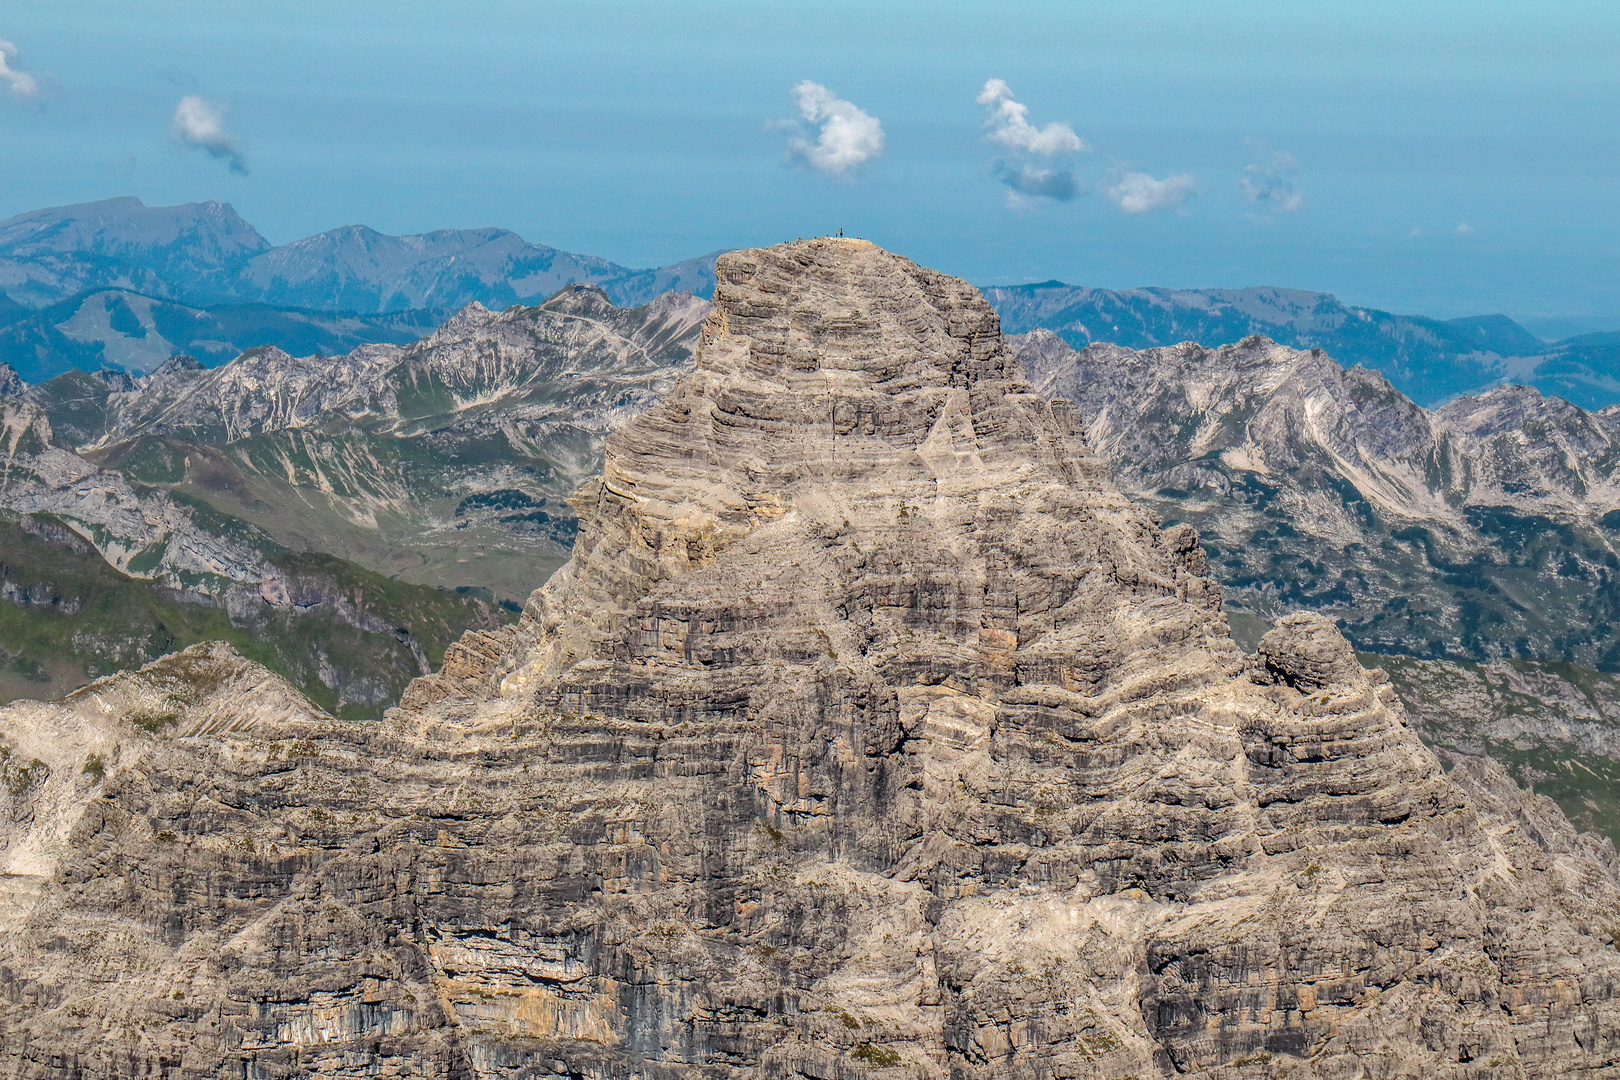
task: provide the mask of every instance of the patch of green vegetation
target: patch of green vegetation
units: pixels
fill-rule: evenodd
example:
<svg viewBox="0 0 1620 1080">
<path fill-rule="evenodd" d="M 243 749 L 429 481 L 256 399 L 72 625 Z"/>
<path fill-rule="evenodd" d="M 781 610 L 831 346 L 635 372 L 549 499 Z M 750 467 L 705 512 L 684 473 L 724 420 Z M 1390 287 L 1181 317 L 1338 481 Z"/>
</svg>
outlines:
<svg viewBox="0 0 1620 1080">
<path fill-rule="evenodd" d="M 37 682 L 48 682 L 50 677 L 42 663 L 19 656 L 8 658 L 5 667 L 7 671 L 15 673 L 30 681 Z"/>
<path fill-rule="evenodd" d="M 104 779 L 106 768 L 105 763 L 101 755 L 92 753 L 88 755 L 82 769 L 82 774 L 90 776 L 92 780 L 98 783 Z"/>
<path fill-rule="evenodd" d="M 173 571 L 173 578 L 182 589 L 211 596 L 223 596 L 236 582 L 231 578 L 208 571 L 192 571 L 181 568 Z"/>
<path fill-rule="evenodd" d="M 210 502 L 181 490 L 176 489 L 169 492 L 171 498 L 189 511 L 197 526 L 213 535 L 223 537 L 262 553 L 271 553 L 285 549 L 267 532 L 247 522 L 219 511 Z"/>
<path fill-rule="evenodd" d="M 887 1047 L 878 1046 L 868 1042 L 862 1042 L 850 1053 L 853 1059 L 881 1068 L 889 1068 L 899 1065 L 902 1059 L 898 1053 Z"/>
<path fill-rule="evenodd" d="M 145 437 L 116 448 L 102 463 L 105 467 L 117 469 L 132 481 L 153 485 L 181 483 L 185 476 L 185 445 L 165 439 Z"/>
<path fill-rule="evenodd" d="M 1620 561 L 1601 529 L 1500 508 L 1461 507 L 1472 528 L 1491 545 L 1485 550 L 1460 548 L 1457 539 L 1436 528 L 1380 519 L 1370 504 L 1340 478 L 1306 464 L 1292 478 L 1302 489 L 1339 508 L 1361 528 L 1367 543 L 1324 545 L 1297 531 L 1291 521 L 1294 509 L 1277 501 L 1277 493 L 1265 479 L 1246 472 L 1232 473 L 1229 504 L 1200 510 L 1196 499 L 1156 501 L 1165 521 L 1185 520 L 1209 537 L 1210 572 L 1226 592 L 1230 609 L 1268 620 L 1292 610 L 1318 610 L 1335 618 L 1361 651 L 1480 661 L 1518 658 L 1571 663 L 1620 673 Z"/>
<path fill-rule="evenodd" d="M 403 419 L 414 419 L 440 415 L 450 412 L 455 408 L 455 398 L 452 392 L 428 371 L 414 365 L 402 365 L 389 374 L 389 380 L 395 391 L 399 415 Z"/>
<path fill-rule="evenodd" d="M 185 481 L 174 489 L 256 527 L 285 549 L 324 552 L 400 580 L 428 586 L 487 588 L 499 599 L 519 604 L 567 559 L 577 525 L 560 497 L 569 494 L 574 482 L 558 475 L 558 462 L 523 455 L 505 438 L 439 433 L 409 438 L 350 429 L 342 432 L 278 432 L 237 441 L 224 448 L 188 442 Z M 479 470 L 497 462 L 502 470 L 521 472 L 523 488 L 548 494 L 547 511 L 516 507 L 506 515 L 511 521 L 491 521 L 501 510 L 469 504 L 459 520 L 453 513 L 464 497 L 456 492 L 466 467 Z M 584 439 L 559 448 L 568 462 L 595 452 Z"/>
<path fill-rule="evenodd" d="M 144 548 L 129 560 L 127 567 L 131 575 L 139 576 L 149 574 L 157 569 L 167 548 L 167 540 L 160 540 Z"/>
<path fill-rule="evenodd" d="M 0 666 L 23 677 L 0 678 L 0 698 L 60 696 L 95 677 L 138 666 L 201 641 L 220 640 L 286 678 L 324 709 L 353 720 L 378 717 L 422 670 L 416 649 L 435 667 L 442 662 L 445 648 L 467 629 L 512 621 L 512 613 L 468 595 L 392 580 L 334 557 L 279 551 L 270 560 L 297 589 L 308 606 L 262 604 L 235 622 L 222 606 L 185 601 L 160 584 L 123 575 L 57 523 L 62 538 L 52 539 L 49 519 L 0 521 L 0 580 L 15 585 L 14 595 L 42 598 L 24 605 L 0 601 Z M 157 711 L 148 719 L 154 733 L 168 724 Z"/>
<path fill-rule="evenodd" d="M 109 325 L 112 330 L 132 338 L 143 339 L 146 335 L 146 330 L 122 294 L 110 293 L 103 297 L 103 305 L 109 316 Z"/>
<path fill-rule="evenodd" d="M 1085 1049 L 1091 1054 L 1112 1052 L 1121 1048 L 1123 1044 L 1119 1038 L 1110 1031 L 1097 1031 L 1082 1038 L 1081 1042 Z"/>
<path fill-rule="evenodd" d="M 1605 724 L 1605 704 L 1620 701 L 1620 677 L 1567 662 L 1510 661 L 1510 666 L 1529 681 L 1528 689 L 1546 686 L 1550 695 L 1546 700 L 1515 688 L 1501 670 L 1465 661 L 1359 654 L 1364 666 L 1384 668 L 1423 740 L 1438 750 L 1463 754 L 1489 754 L 1521 786 L 1551 798 L 1578 828 L 1606 835 L 1620 844 L 1620 761 L 1594 754 L 1584 754 L 1560 739 L 1537 745 L 1521 745 L 1489 736 L 1498 725 L 1530 733 L 1517 741 L 1528 744 L 1539 727 L 1551 736 L 1568 725 Z"/>
<path fill-rule="evenodd" d="M 1235 607 L 1230 607 L 1226 612 L 1231 633 L 1233 640 L 1248 653 L 1254 652 L 1261 637 L 1272 628 L 1271 622 Z"/>
<path fill-rule="evenodd" d="M 136 727 L 149 734 L 156 735 L 178 722 L 180 713 L 170 710 L 154 710 L 140 709 L 130 713 L 130 720 Z"/>
<path fill-rule="evenodd" d="M 19 796 L 45 781 L 49 777 L 50 769 L 42 760 L 34 759 L 24 762 L 16 758 L 11 747 L 0 743 L 0 780 L 12 796 Z"/>
<path fill-rule="evenodd" d="M 1620 762 L 1605 757 L 1575 754 L 1570 747 L 1547 746 L 1521 749 L 1511 744 L 1491 741 L 1486 744 L 1486 751 L 1504 766 L 1519 784 L 1553 800 L 1577 828 L 1606 835 L 1620 845 Z"/>
<path fill-rule="evenodd" d="M 509 489 L 476 493 L 463 498 L 455 508 L 454 517 L 463 517 L 469 512 L 482 510 L 491 511 L 537 509 L 547 501 L 543 498 L 537 501 L 522 490 Z"/>
<path fill-rule="evenodd" d="M 103 435 L 108 424 L 107 407 L 110 389 L 107 383 L 76 368 L 31 388 L 30 397 L 45 413 L 58 440 L 69 446 L 92 442 Z"/>
<path fill-rule="evenodd" d="M 48 448 L 36 427 L 30 426 L 23 431 L 17 439 L 14 447 L 8 447 L 8 450 L 18 456 L 35 456 L 42 453 Z"/>
</svg>

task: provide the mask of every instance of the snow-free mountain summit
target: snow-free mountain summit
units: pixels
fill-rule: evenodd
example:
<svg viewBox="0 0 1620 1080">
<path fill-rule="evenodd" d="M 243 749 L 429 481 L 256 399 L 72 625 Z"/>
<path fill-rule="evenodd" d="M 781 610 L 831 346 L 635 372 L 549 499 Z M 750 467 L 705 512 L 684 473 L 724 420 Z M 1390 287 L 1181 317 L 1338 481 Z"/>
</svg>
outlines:
<svg viewBox="0 0 1620 1080">
<path fill-rule="evenodd" d="M 694 366 L 670 396 L 610 438 L 603 473 L 574 496 L 581 527 L 571 562 L 531 598 L 517 627 L 468 634 L 383 723 L 334 722 L 220 650 L 197 649 L 54 707 L 13 707 L 8 856 L 14 863 L 11 930 L 0 938 L 0 1073 L 134 1077 L 180 1066 L 198 1075 L 570 1077 L 1469 1077 L 1610 1076 L 1620 1043 L 1614 853 L 1480 763 L 1445 772 L 1411 732 L 1381 675 L 1364 671 L 1331 623 L 1288 617 L 1247 657 L 1232 643 L 1194 531 L 1163 528 L 1118 490 L 1085 444 L 1076 410 L 1033 393 L 978 291 L 858 240 L 826 239 L 726 254 Z M 70 744 L 98 757 L 80 773 L 55 750 Z M 258 708 L 238 706 L 250 686 L 270 687 Z"/>
</svg>

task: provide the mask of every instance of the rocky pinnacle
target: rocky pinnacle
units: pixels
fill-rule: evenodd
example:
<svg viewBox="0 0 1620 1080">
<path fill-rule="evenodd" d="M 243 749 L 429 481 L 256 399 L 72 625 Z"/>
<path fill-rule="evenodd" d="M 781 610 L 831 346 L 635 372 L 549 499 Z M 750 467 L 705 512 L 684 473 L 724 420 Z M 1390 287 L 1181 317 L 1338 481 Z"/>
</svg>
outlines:
<svg viewBox="0 0 1620 1080">
<path fill-rule="evenodd" d="M 79 705 L 84 724 L 157 744 L 106 769 L 97 798 L 53 801 L 82 816 L 49 847 L 55 866 L 0 941 L 0 1075 L 14 1076 L 794 1077 L 1554 1077 L 1615 1075 L 1619 957 L 1614 853 L 1482 764 L 1445 772 L 1411 732 L 1381 674 L 1364 672 L 1333 624 L 1312 615 L 1284 619 L 1250 658 L 1233 645 L 1193 530 L 1164 529 L 1116 489 L 1067 406 L 1033 394 L 978 291 L 858 240 L 829 238 L 725 255 L 695 366 L 669 397 L 610 438 L 603 475 L 574 496 L 581 529 L 570 563 L 532 597 L 517 628 L 468 635 L 381 725 L 279 709 L 233 724 L 138 724 Z M 184 709 L 208 708 L 203 684 Z"/>
</svg>

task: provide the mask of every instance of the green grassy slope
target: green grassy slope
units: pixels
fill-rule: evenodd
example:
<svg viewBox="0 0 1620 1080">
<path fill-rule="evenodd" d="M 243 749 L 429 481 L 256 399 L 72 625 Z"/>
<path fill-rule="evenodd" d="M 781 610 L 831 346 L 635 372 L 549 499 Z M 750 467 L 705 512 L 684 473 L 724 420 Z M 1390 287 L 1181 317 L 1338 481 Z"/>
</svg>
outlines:
<svg viewBox="0 0 1620 1080">
<path fill-rule="evenodd" d="M 89 456 L 99 464 L 122 471 L 133 483 L 161 487 L 179 499 L 199 500 L 264 532 L 289 549 L 327 552 L 392 578 L 432 587 L 488 589 L 502 601 L 519 604 L 568 558 L 573 539 L 573 512 L 564 501 L 575 486 L 574 472 L 549 459 L 526 455 L 505 441 L 489 446 L 447 436 L 405 439 L 355 430 L 339 433 L 273 432 L 220 447 L 157 437 L 144 437 Z M 500 475 L 513 488 L 468 498 L 463 477 L 486 471 Z M 482 504 L 503 494 L 523 504 L 504 511 Z M 568 458 L 590 458 L 594 447 L 562 447 Z"/>
<path fill-rule="evenodd" d="M 1603 834 L 1620 844 L 1620 677 L 1571 664 L 1516 661 L 1488 665 L 1400 656 L 1361 654 L 1365 666 L 1384 668 L 1420 736 L 1443 755 L 1484 753 L 1501 763 L 1520 785 L 1552 798 L 1579 828 Z"/>
<path fill-rule="evenodd" d="M 434 666 L 442 661 L 444 649 L 469 627 L 496 625 L 514 616 L 479 596 L 397 582 L 331 556 L 278 551 L 271 558 L 293 603 L 272 604 L 248 597 L 235 605 L 235 615 L 188 595 L 119 573 L 73 533 L 48 516 L 0 519 L 0 702 L 20 697 L 53 698 L 110 671 L 139 665 L 164 654 L 201 641 L 225 639 L 245 655 L 282 674 L 325 709 L 354 719 L 379 716 L 422 669 L 416 648 Z"/>
</svg>

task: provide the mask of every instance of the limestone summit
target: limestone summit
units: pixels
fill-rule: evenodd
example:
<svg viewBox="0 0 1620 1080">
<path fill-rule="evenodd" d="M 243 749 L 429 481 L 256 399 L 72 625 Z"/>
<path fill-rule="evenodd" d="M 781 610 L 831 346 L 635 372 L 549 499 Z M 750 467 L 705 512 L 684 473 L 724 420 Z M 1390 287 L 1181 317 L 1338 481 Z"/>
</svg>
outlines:
<svg viewBox="0 0 1620 1080">
<path fill-rule="evenodd" d="M 1483 761 L 1446 772 L 1412 732 L 1381 673 L 1365 671 L 1330 621 L 1287 617 L 1247 656 L 1233 643 L 1194 530 L 1161 525 L 1116 488 L 1067 403 L 1034 394 L 978 290 L 858 240 L 828 238 L 724 255 L 695 365 L 668 397 L 610 437 L 604 472 L 573 496 L 581 526 L 570 562 L 531 597 L 518 626 L 469 633 L 383 722 L 339 722 L 224 647 L 200 647 L 89 687 L 61 703 L 7 708 L 4 935 L 0 935 L 0 1077 L 62 1077 L 897 1078 L 1287 1077 L 1302 1080 L 1614 1076 L 1620 1068 L 1616 855 Z"/>
</svg>

